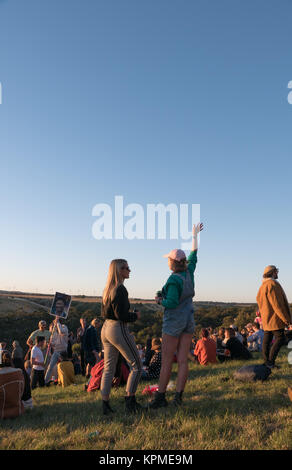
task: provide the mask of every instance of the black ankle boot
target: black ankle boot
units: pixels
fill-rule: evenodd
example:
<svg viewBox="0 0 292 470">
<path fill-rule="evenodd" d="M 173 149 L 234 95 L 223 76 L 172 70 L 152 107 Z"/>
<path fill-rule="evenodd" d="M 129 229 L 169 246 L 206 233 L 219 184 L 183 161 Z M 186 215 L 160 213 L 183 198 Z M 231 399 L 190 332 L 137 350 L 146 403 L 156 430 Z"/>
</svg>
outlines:
<svg viewBox="0 0 292 470">
<path fill-rule="evenodd" d="M 135 413 L 143 408 L 140 404 L 136 402 L 136 398 L 134 394 L 133 396 L 125 396 L 125 409 L 126 413 Z"/>
<path fill-rule="evenodd" d="M 102 410 L 104 415 L 107 415 L 111 413 L 114 413 L 114 410 L 110 407 L 109 402 L 110 401 L 106 401 L 102 400 Z"/>
<path fill-rule="evenodd" d="M 132 400 L 134 404 L 136 411 L 139 411 L 143 409 L 143 406 L 136 401 L 136 399 L 135 394 L 133 397 L 132 395 Z"/>
<path fill-rule="evenodd" d="M 165 393 L 161 393 L 157 391 L 158 392 L 155 392 L 154 398 L 149 404 L 149 408 L 152 409 L 156 409 L 162 407 L 166 407 L 168 404 L 167 400 L 165 398 Z"/>
<path fill-rule="evenodd" d="M 173 400 L 173 404 L 176 406 L 181 406 L 182 404 L 182 397 L 183 391 L 179 392 L 177 392 L 176 391 L 175 396 Z"/>
</svg>

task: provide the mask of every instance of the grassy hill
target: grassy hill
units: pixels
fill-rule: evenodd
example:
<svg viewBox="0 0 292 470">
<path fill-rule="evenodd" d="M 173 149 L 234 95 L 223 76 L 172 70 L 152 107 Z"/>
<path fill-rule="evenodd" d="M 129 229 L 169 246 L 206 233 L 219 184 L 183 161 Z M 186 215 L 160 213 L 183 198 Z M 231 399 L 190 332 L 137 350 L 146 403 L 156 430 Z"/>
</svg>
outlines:
<svg viewBox="0 0 292 470">
<path fill-rule="evenodd" d="M 232 377 L 233 372 L 242 365 L 241 361 L 207 367 L 190 364 L 190 379 L 186 388 L 183 407 L 178 409 L 170 405 L 165 409 L 148 412 L 134 416 L 125 416 L 123 405 L 124 388 L 113 389 L 111 401 L 116 413 L 109 419 L 101 414 L 101 404 L 100 393 L 88 393 L 83 390 L 84 380 L 78 376 L 78 385 L 65 388 L 53 387 L 33 390 L 34 408 L 15 420 L 6 420 L 1 423 L 0 436 L 0 449 L 140 449 L 144 450 L 155 449 L 179 449 L 183 450 L 194 449 L 292 449 L 292 405 L 287 396 L 287 385 L 292 383 L 291 368 L 287 361 L 288 349 L 283 346 L 279 359 L 281 369 L 273 372 L 268 381 L 245 384 L 236 382 Z M 148 399 L 140 394 L 146 383 L 140 383 L 137 395 L 140 402 L 146 404 Z M 97 430 L 100 434 L 91 440 L 88 434 Z M 255 353 L 253 363 L 261 363 L 262 359 Z M 176 365 L 171 379 L 176 379 Z M 168 393 L 170 398 L 174 395 L 173 391 Z"/>
<path fill-rule="evenodd" d="M 46 320 L 49 325 L 54 317 L 50 316 L 47 310 L 51 305 L 53 297 L 48 295 L 32 294 L 10 294 L 0 293 L 0 341 L 4 341 L 11 344 L 14 339 L 19 340 L 22 347 L 26 350 L 26 341 L 31 332 L 37 329 L 38 322 L 42 319 Z M 219 303 L 213 302 L 195 302 L 195 310 L 196 334 L 198 334 L 201 328 L 211 326 L 216 328 L 222 325 L 228 326 L 232 323 L 236 323 L 240 327 L 255 319 L 256 304 Z M 141 319 L 130 326 L 138 342 L 145 343 L 148 336 L 161 336 L 162 315 L 163 316 L 161 307 L 150 301 L 135 299 L 131 299 L 131 307 L 136 308 L 141 311 Z M 85 315 L 89 321 L 95 317 L 100 317 L 101 311 L 101 307 L 100 298 L 80 296 L 73 298 L 68 319 L 66 323 L 69 329 L 75 333 L 79 325 L 80 316 Z"/>
</svg>

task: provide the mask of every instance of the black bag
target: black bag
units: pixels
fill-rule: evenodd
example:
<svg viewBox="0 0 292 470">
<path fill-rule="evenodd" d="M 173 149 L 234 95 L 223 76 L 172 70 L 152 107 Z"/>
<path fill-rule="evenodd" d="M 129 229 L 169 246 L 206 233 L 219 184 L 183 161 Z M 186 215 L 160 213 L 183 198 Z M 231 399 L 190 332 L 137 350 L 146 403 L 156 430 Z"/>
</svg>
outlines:
<svg viewBox="0 0 292 470">
<path fill-rule="evenodd" d="M 258 380 L 262 380 L 263 381 L 267 379 L 271 373 L 271 369 L 265 365 L 247 365 L 242 367 L 234 373 L 233 377 L 237 380 L 245 382 L 249 382 Z"/>
</svg>

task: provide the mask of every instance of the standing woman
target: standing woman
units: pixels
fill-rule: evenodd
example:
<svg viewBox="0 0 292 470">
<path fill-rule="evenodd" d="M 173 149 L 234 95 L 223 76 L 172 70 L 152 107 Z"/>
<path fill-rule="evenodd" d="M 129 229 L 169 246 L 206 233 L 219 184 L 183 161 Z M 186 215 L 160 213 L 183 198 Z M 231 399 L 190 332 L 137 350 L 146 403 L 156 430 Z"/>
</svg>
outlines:
<svg viewBox="0 0 292 470">
<path fill-rule="evenodd" d="M 136 402 L 135 395 L 142 371 L 142 365 L 139 353 L 134 340 L 133 336 L 129 331 L 127 323 L 135 321 L 140 318 L 140 312 L 131 312 L 128 297 L 128 292 L 124 285 L 124 280 L 129 278 L 130 269 L 126 260 L 122 259 L 114 259 L 110 264 L 107 282 L 103 293 L 102 304 L 102 315 L 105 320 L 101 333 L 101 337 L 104 349 L 104 369 L 101 382 L 101 389 L 103 413 L 106 414 L 113 412 L 109 404 L 109 396 L 118 358 L 120 352 L 132 368 L 127 381 L 125 401 L 125 406 L 126 412 L 134 413 L 142 407 Z"/>
<path fill-rule="evenodd" d="M 194 331 L 194 310 L 193 306 L 194 286 L 194 273 L 197 262 L 197 253 L 198 245 L 197 238 L 198 234 L 203 228 L 203 224 L 193 225 L 192 250 L 187 260 L 184 251 L 177 249 L 172 250 L 169 254 L 165 255 L 168 259 L 168 265 L 172 273 L 163 288 L 162 293 L 162 297 L 155 297 L 157 303 L 165 307 L 163 319 L 162 336 L 162 363 L 159 381 L 159 388 L 155 395 L 154 399 L 148 406 L 153 409 L 167 406 L 167 401 L 165 397 L 166 388 L 170 378 L 174 354 L 177 352 L 178 371 L 174 404 L 181 405 L 182 401 L 182 396 L 188 376 L 188 356 L 190 349 L 191 342 Z"/>
</svg>

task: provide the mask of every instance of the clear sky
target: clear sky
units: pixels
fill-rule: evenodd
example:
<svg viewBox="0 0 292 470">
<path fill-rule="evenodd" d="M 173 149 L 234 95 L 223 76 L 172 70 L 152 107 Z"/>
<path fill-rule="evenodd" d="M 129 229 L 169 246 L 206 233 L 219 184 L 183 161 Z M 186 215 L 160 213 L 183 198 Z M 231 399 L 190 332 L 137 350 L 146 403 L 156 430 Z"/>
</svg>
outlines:
<svg viewBox="0 0 292 470">
<path fill-rule="evenodd" d="M 2 85 L 2 103 L 0 107 L 0 152 L 1 164 L 0 207 L 1 215 L 0 288 L 53 293 L 57 291 L 101 296 L 110 260 L 117 257 L 126 258 L 132 270 L 131 278 L 126 284 L 131 297 L 153 298 L 155 293 L 164 283 L 169 273 L 163 254 L 181 245 L 177 240 L 95 240 L 92 235 L 92 207 L 98 203 L 113 204 L 115 195 L 123 195 L 126 204 L 174 203 L 200 204 L 205 229 L 202 233 L 196 275 L 196 300 L 255 301 L 263 270 L 268 263 L 279 266 L 279 279 L 292 302 L 291 207 L 292 154 L 291 149 L 292 105 L 288 103 L 288 84 L 292 79 L 292 5 L 290 0 L 140 0 L 0 0 L 0 81 Z"/>
</svg>

